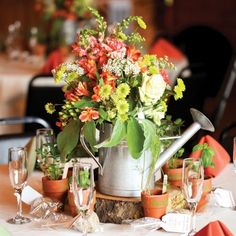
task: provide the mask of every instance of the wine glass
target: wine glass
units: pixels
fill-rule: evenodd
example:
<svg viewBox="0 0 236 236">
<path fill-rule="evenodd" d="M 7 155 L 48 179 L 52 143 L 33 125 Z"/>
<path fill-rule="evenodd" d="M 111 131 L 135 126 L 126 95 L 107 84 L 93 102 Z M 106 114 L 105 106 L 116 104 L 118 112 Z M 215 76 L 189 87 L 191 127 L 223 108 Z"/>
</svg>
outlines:
<svg viewBox="0 0 236 236">
<path fill-rule="evenodd" d="M 37 167 L 40 167 L 44 172 L 44 164 L 43 155 L 44 149 L 48 148 L 47 145 L 54 144 L 55 142 L 55 137 L 53 129 L 49 128 L 41 128 L 36 130 L 36 163 Z"/>
<path fill-rule="evenodd" d="M 8 160 L 9 172 L 10 180 L 11 184 L 13 187 L 15 192 L 14 195 L 16 196 L 17 200 L 17 213 L 15 217 L 8 220 L 7 222 L 13 224 L 22 224 L 27 223 L 31 221 L 30 219 L 23 216 L 22 213 L 22 207 L 21 194 L 24 187 L 25 186 L 28 175 L 27 164 L 27 155 L 26 150 L 22 147 L 10 147 L 8 151 L 9 155 L 8 153 L 9 162 Z"/>
<path fill-rule="evenodd" d="M 191 225 L 190 232 L 188 232 L 188 235 L 193 235 L 196 233 L 195 224 L 195 214 L 197 206 L 202 194 L 203 188 L 204 175 L 204 171 L 201 160 L 199 159 L 190 158 L 186 158 L 183 162 L 182 180 L 183 186 L 182 184 L 183 192 L 184 194 L 187 202 L 188 202 L 191 212 Z"/>
<path fill-rule="evenodd" d="M 73 168 L 72 181 L 72 190 L 74 197 L 75 204 L 79 212 L 80 216 L 79 221 L 80 227 L 84 236 L 88 235 L 87 234 L 87 229 L 86 224 L 90 211 L 89 212 L 90 206 L 90 205 L 93 199 L 94 189 L 94 182 L 93 169 L 91 164 L 89 163 L 83 163 L 79 162 L 79 163 L 74 164 Z"/>
</svg>

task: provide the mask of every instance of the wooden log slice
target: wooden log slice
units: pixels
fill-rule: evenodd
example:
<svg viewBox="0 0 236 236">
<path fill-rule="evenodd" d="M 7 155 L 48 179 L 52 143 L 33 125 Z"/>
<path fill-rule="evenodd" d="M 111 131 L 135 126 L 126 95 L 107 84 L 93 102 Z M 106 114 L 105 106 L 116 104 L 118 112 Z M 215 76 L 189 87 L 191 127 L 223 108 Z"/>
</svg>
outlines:
<svg viewBox="0 0 236 236">
<path fill-rule="evenodd" d="M 143 210 L 141 202 L 141 198 L 116 197 L 103 194 L 97 192 L 95 208 L 94 210 L 97 214 L 100 220 L 100 222 L 105 223 L 112 223 L 121 224 L 122 220 L 133 219 L 137 219 L 143 217 Z"/>
</svg>

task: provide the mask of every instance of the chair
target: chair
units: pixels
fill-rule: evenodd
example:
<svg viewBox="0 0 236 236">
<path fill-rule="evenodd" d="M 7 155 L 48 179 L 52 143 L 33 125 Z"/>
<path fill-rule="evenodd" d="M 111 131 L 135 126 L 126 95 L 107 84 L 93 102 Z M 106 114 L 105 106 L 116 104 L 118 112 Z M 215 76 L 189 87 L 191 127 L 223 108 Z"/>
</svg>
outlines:
<svg viewBox="0 0 236 236">
<path fill-rule="evenodd" d="M 174 42 L 185 54 L 188 58 L 191 66 L 198 66 L 202 68 L 206 74 L 205 86 L 203 87 L 204 92 L 207 92 L 207 96 L 213 97 L 217 95 L 227 71 L 231 59 L 233 55 L 233 48 L 228 39 L 220 32 L 215 29 L 208 26 L 202 25 L 195 25 L 189 27 L 185 29 L 181 32 L 174 36 Z"/>
<path fill-rule="evenodd" d="M 193 121 L 188 111 L 192 107 L 196 108 L 206 113 L 204 105 L 207 98 L 212 97 L 216 97 L 223 85 L 228 69 L 231 65 L 231 60 L 232 60 L 234 51 L 231 45 L 225 36 L 216 30 L 207 26 L 197 25 L 199 26 L 192 26 L 184 30 L 175 36 L 173 40 L 176 45 L 183 50 L 189 61 L 189 67 L 185 68 L 180 72 L 179 77 L 183 78 L 186 86 L 183 99 L 176 102 L 170 99 L 168 111 L 175 118 L 183 118 L 187 127 Z M 185 70 L 190 70 L 191 74 L 187 77 L 181 77 Z M 213 118 L 213 114 L 209 114 L 210 118 Z"/>
<path fill-rule="evenodd" d="M 224 129 L 222 131 L 219 138 L 219 141 L 222 145 L 227 151 L 231 157 L 232 159 L 233 157 L 233 138 L 236 137 L 236 122 L 235 122 L 231 124 Z M 233 159 L 230 160 L 233 162 Z"/>
<path fill-rule="evenodd" d="M 215 126 L 218 126 L 224 114 L 225 109 L 228 101 L 233 89 L 236 79 L 236 54 L 233 55 L 235 56 L 233 56 L 225 78 L 220 90 L 217 96 L 217 105 L 214 112 L 213 111 L 213 116 L 212 116 Z"/>
<path fill-rule="evenodd" d="M 13 147 L 25 146 L 35 134 L 35 130 L 34 132 L 30 132 L 18 134 L 8 134 L 0 135 L 0 154 L 1 152 L 0 159 L 0 163 L 7 163 L 8 161 L 8 148 Z M 8 125 L 23 124 L 36 123 L 40 126 L 38 127 L 50 128 L 50 124 L 46 121 L 41 118 L 37 117 L 32 117 L 28 116 L 26 117 L 21 117 L 1 118 L 0 121 L 0 125 Z"/>
<path fill-rule="evenodd" d="M 40 117 L 48 122 L 55 132 L 57 134 L 60 130 L 55 124 L 58 118 L 58 116 L 56 113 L 51 115 L 46 112 L 45 108 L 45 104 L 49 102 L 55 103 L 57 104 L 61 104 L 64 99 L 64 95 L 62 91 L 62 86 L 65 84 L 61 83 L 55 83 L 54 79 L 53 79 L 52 75 L 35 75 L 37 76 L 33 77 L 29 84 L 28 89 L 26 108 L 25 116 L 35 116 Z M 38 124 L 28 124 L 24 126 L 26 131 L 34 130 L 38 128 Z"/>
</svg>

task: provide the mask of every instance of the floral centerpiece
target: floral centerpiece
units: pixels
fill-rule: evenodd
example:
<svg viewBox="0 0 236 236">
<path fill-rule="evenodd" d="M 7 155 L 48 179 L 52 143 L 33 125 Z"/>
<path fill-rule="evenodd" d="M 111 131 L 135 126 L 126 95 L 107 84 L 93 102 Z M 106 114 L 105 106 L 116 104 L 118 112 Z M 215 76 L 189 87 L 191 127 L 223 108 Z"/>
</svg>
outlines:
<svg viewBox="0 0 236 236">
<path fill-rule="evenodd" d="M 68 45 L 74 41 L 75 32 L 78 30 L 79 26 L 78 22 L 82 22 L 82 20 L 86 19 L 90 19 L 91 17 L 90 11 L 88 10 L 88 6 L 94 6 L 94 0 L 35 0 L 34 8 L 36 12 L 38 12 L 41 17 L 42 21 L 40 29 L 40 37 L 47 37 L 48 41 L 47 44 L 50 51 L 64 44 L 68 44 Z M 48 35 L 43 35 L 46 31 Z"/>
<path fill-rule="evenodd" d="M 64 103 L 59 113 L 59 120 L 56 124 L 63 129 L 57 139 L 59 148 L 64 158 L 68 155 L 77 147 L 79 140 L 79 134 L 82 127 L 86 139 L 94 152 L 98 148 L 115 146 L 123 140 L 127 140 L 128 148 L 133 158 L 138 159 L 144 151 L 149 150 L 152 155 L 152 166 L 149 177 L 151 178 L 154 170 L 154 166 L 160 151 L 160 134 L 164 135 L 164 131 L 160 129 L 162 122 L 165 118 L 169 96 L 173 96 L 176 100 L 182 97 L 182 93 L 185 89 L 184 83 L 181 79 L 177 79 L 177 84 L 172 90 L 169 84 L 168 75 L 164 69 L 174 69 L 174 65 L 168 61 L 168 58 L 158 58 L 154 55 L 142 54 L 140 45 L 144 40 L 138 32 L 132 32 L 129 36 L 123 32 L 129 27 L 131 22 L 136 22 L 139 27 L 145 30 L 146 26 L 141 16 L 131 16 L 125 19 L 109 30 L 106 23 L 96 10 L 89 8 L 96 19 L 97 25 L 97 29 L 85 29 L 81 30 L 76 41 L 73 46 L 73 52 L 77 59 L 72 63 L 64 63 L 53 71 L 54 76 L 56 83 L 64 81 L 65 85 L 63 89 L 65 97 Z M 95 130 L 97 125 L 110 122 L 113 126 L 113 131 L 111 137 L 96 146 L 95 135 Z M 50 113 L 54 112 L 56 108 L 55 104 L 47 103 L 46 110 Z"/>
</svg>

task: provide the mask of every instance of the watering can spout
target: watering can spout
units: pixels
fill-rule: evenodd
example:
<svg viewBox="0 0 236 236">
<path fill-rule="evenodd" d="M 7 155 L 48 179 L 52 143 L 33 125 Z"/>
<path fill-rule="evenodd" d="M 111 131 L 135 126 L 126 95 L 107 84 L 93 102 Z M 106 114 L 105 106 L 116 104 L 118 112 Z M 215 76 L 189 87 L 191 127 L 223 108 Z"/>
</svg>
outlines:
<svg viewBox="0 0 236 236">
<path fill-rule="evenodd" d="M 215 131 L 215 129 L 210 120 L 203 114 L 199 111 L 191 107 L 190 111 L 194 121 L 184 132 L 179 139 L 178 139 L 173 143 L 172 143 L 170 147 L 161 153 L 159 157 L 155 166 L 155 172 L 159 170 L 178 150 L 194 135 L 197 131 L 201 129 L 213 132 Z"/>
<path fill-rule="evenodd" d="M 97 165 L 99 169 L 99 174 L 102 175 L 103 175 L 103 168 L 99 161 L 98 161 L 94 155 L 89 149 L 85 142 L 85 139 L 83 131 L 83 127 L 82 127 L 80 135 L 80 142 L 82 146 L 85 150 L 90 156 L 91 157 L 92 157 L 94 161 Z"/>
</svg>

